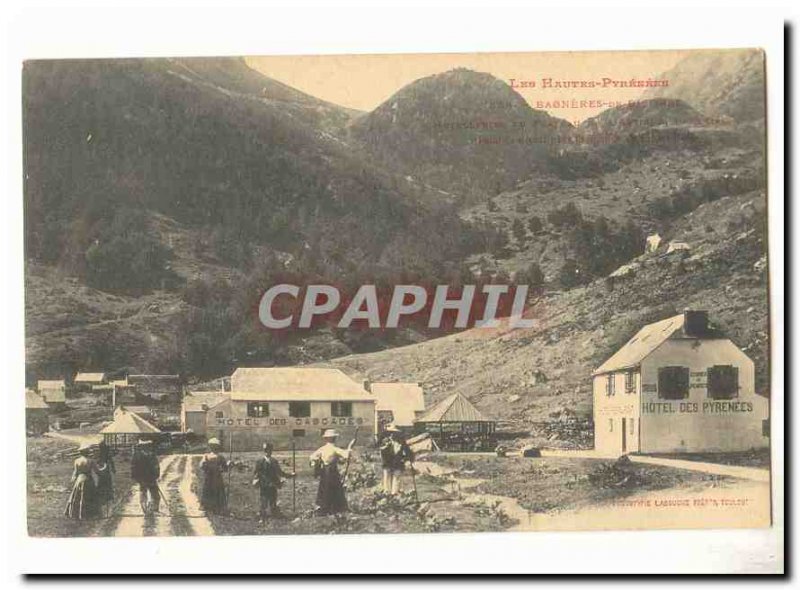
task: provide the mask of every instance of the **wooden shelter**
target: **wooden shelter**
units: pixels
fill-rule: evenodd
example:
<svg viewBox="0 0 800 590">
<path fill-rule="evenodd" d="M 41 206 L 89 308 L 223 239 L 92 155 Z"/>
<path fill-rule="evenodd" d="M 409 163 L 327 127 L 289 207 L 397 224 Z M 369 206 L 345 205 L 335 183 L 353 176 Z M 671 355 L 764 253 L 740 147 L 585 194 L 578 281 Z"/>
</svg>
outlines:
<svg viewBox="0 0 800 590">
<path fill-rule="evenodd" d="M 141 440 L 151 440 L 156 439 L 161 432 L 157 427 L 148 422 L 136 413 L 129 410 L 121 406 L 115 411 L 113 422 L 100 431 L 106 443 L 113 448 L 133 446 Z"/>
<path fill-rule="evenodd" d="M 420 432 L 428 432 L 441 450 L 464 451 L 491 450 L 494 446 L 494 435 L 496 428 L 496 422 L 482 415 L 472 403 L 460 394 L 456 393 L 445 399 L 428 412 L 415 421 L 415 431 Z"/>
</svg>

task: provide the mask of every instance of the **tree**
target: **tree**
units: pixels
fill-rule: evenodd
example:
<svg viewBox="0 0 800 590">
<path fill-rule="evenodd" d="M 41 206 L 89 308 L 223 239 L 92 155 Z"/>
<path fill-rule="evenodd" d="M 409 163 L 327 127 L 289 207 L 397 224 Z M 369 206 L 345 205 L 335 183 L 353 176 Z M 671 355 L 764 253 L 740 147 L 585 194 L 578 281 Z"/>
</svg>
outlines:
<svg viewBox="0 0 800 590">
<path fill-rule="evenodd" d="M 527 234 L 523 222 L 519 218 L 515 218 L 512 224 L 512 232 L 518 244 L 522 246 L 527 238 Z"/>
<path fill-rule="evenodd" d="M 529 267 L 527 271 L 528 284 L 531 290 L 539 291 L 543 288 L 545 280 L 544 274 L 538 263 L 534 262 Z"/>
<path fill-rule="evenodd" d="M 583 282 L 583 278 L 578 263 L 573 259 L 566 259 L 559 273 L 559 281 L 562 287 L 566 289 L 574 288 Z"/>
<path fill-rule="evenodd" d="M 163 280 L 175 278 L 169 267 L 171 251 L 154 236 L 147 227 L 147 220 L 143 213 L 122 208 L 110 222 L 97 223 L 91 245 L 85 250 L 86 278 L 88 285 L 102 290 L 117 291 L 142 292 L 160 286 Z"/>
<path fill-rule="evenodd" d="M 537 216 L 533 216 L 528 219 L 528 229 L 532 234 L 536 234 L 542 231 L 543 225 L 541 218 Z"/>
</svg>

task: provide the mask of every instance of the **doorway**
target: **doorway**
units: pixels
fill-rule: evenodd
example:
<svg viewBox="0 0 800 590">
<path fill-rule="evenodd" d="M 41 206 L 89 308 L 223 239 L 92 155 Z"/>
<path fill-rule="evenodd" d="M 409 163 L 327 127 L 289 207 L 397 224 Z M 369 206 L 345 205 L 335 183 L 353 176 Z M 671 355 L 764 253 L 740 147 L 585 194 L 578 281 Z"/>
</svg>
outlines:
<svg viewBox="0 0 800 590">
<path fill-rule="evenodd" d="M 626 437 L 627 430 L 626 427 L 626 420 L 623 416 L 621 426 L 621 434 L 622 438 L 621 443 L 621 450 L 624 455 L 627 451 L 626 444 L 627 444 Z"/>
</svg>

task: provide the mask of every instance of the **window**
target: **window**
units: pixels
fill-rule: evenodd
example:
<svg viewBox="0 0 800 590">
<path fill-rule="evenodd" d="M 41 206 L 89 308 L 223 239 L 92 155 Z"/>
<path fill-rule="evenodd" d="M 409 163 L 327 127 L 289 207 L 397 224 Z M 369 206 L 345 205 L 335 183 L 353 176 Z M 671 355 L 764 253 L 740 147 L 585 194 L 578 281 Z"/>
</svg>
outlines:
<svg viewBox="0 0 800 590">
<path fill-rule="evenodd" d="M 352 402 L 331 402 L 331 416 L 336 417 L 352 417 Z"/>
<path fill-rule="evenodd" d="M 613 418 L 609 418 L 609 432 L 613 432 Z"/>
<path fill-rule="evenodd" d="M 269 404 L 264 402 L 249 402 L 247 405 L 247 416 L 250 417 L 256 418 L 269 417 Z"/>
<path fill-rule="evenodd" d="M 660 399 L 675 400 L 684 399 L 688 397 L 689 393 L 689 367 L 668 366 L 659 368 L 658 373 L 658 395 Z"/>
<path fill-rule="evenodd" d="M 633 435 L 635 434 L 635 418 L 630 418 L 630 434 Z"/>
<path fill-rule="evenodd" d="M 739 384 L 738 381 L 738 367 L 727 365 L 716 365 L 709 368 L 707 374 L 707 387 L 708 397 L 712 399 L 732 399 L 738 397 Z"/>
<path fill-rule="evenodd" d="M 625 373 L 625 389 L 626 393 L 634 393 L 636 389 L 636 375 L 635 371 L 630 370 Z"/>
<path fill-rule="evenodd" d="M 292 436 L 296 438 L 297 437 L 304 437 L 305 435 L 305 430 L 303 429 L 295 429 L 293 430 L 292 431 Z"/>
<path fill-rule="evenodd" d="M 606 388 L 606 394 L 609 396 L 613 396 L 615 393 L 615 374 L 611 373 L 607 375 Z"/>
<path fill-rule="evenodd" d="M 221 419 L 224 418 L 224 412 L 220 411 L 216 411 L 215 415 L 217 419 Z"/>
<path fill-rule="evenodd" d="M 289 413 L 290 417 L 310 417 L 311 413 L 310 402 L 289 402 Z"/>
</svg>

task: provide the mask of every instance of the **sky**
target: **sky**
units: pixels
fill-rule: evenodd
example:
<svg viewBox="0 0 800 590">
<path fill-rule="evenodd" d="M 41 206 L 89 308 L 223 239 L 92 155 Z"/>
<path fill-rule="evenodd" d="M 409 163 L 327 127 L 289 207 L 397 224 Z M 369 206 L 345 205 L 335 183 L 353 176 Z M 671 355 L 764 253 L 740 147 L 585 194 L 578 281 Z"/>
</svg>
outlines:
<svg viewBox="0 0 800 590">
<path fill-rule="evenodd" d="M 522 80 L 533 81 L 536 86 L 516 87 L 516 91 L 533 106 L 571 122 L 579 122 L 604 110 L 615 103 L 638 99 L 646 89 L 636 87 L 574 88 L 543 87 L 545 80 L 585 82 L 603 80 L 658 79 L 690 52 L 683 51 L 562 52 L 532 53 L 422 54 L 271 56 L 247 57 L 247 64 L 260 72 L 308 94 L 335 104 L 364 111 L 372 110 L 404 86 L 420 78 L 460 67 L 489 73 L 509 84 L 520 86 Z"/>
</svg>

